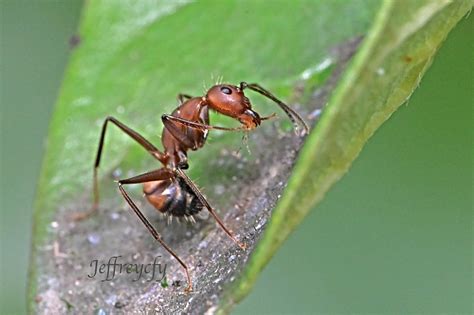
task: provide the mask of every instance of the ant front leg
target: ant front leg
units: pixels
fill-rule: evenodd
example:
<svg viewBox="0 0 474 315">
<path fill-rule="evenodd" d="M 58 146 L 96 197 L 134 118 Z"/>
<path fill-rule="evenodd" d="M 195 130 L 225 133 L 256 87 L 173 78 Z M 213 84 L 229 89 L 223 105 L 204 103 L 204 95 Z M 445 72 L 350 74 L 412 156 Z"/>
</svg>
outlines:
<svg viewBox="0 0 474 315">
<path fill-rule="evenodd" d="M 217 126 L 210 125 L 197 122 L 170 115 L 166 114 L 162 115 L 162 120 L 164 124 L 170 125 L 169 123 L 167 124 L 167 122 L 172 122 L 170 121 L 176 122 L 189 127 L 201 130 L 212 130 L 235 131 L 247 131 L 247 128 L 243 127 L 236 127 L 232 128 Z M 175 132 L 179 130 L 178 127 L 174 127 L 176 128 L 171 128 L 175 130 L 174 131 L 170 129 L 170 132 Z"/>
<path fill-rule="evenodd" d="M 228 127 L 215 126 L 201 123 L 177 117 L 171 115 L 163 114 L 162 116 L 162 120 L 166 127 L 170 126 L 168 122 L 173 121 L 186 126 L 189 127 L 201 130 L 212 130 L 233 131 L 248 131 L 248 129 L 244 126 L 230 128 Z M 169 128 L 174 137 L 176 135 L 172 133 L 182 132 L 176 126 Z M 277 117 L 275 113 L 271 114 L 271 115 L 261 118 L 261 120 L 268 120 Z M 180 140 L 180 137 L 176 137 Z"/>
<path fill-rule="evenodd" d="M 247 131 L 246 127 L 229 128 L 217 126 L 214 126 L 184 119 L 182 118 L 164 114 L 162 116 L 162 120 L 165 128 L 177 139 L 184 145 L 188 148 L 195 150 L 203 145 L 203 143 L 195 142 L 196 138 L 191 137 L 187 134 L 183 132 L 179 125 L 183 125 L 191 128 L 203 131 L 212 130 L 237 131 Z"/>
<path fill-rule="evenodd" d="M 97 172 L 101 159 L 108 122 L 112 123 L 118 127 L 126 134 L 136 141 L 144 148 L 155 158 L 164 163 L 165 159 L 164 154 L 161 152 L 152 144 L 140 134 L 111 116 L 108 116 L 105 120 L 102 127 L 97 153 L 94 165 L 93 178 L 93 204 L 90 210 L 86 212 L 73 214 L 72 218 L 75 220 L 81 220 L 87 218 L 91 215 L 95 213 L 98 207 L 99 201 L 99 196 L 98 183 Z"/>
<path fill-rule="evenodd" d="M 227 229 L 227 228 L 211 206 L 195 184 L 193 182 L 185 173 L 182 169 L 177 168 L 175 171 L 178 176 L 184 180 L 201 202 L 208 210 L 220 226 L 224 231 L 242 250 L 245 250 L 247 246 L 245 243 L 238 241 L 231 231 Z"/>
<path fill-rule="evenodd" d="M 158 242 L 178 261 L 183 268 L 185 272 L 187 279 L 188 285 L 184 291 L 188 292 L 192 291 L 192 283 L 190 275 L 187 266 L 184 262 L 162 239 L 160 235 L 143 214 L 125 190 L 123 185 L 132 184 L 138 184 L 152 181 L 169 179 L 175 177 L 175 176 L 170 170 L 166 168 L 161 169 L 142 174 L 131 178 L 120 180 L 118 182 L 118 187 L 122 195 L 132 209 L 155 239 Z"/>
</svg>

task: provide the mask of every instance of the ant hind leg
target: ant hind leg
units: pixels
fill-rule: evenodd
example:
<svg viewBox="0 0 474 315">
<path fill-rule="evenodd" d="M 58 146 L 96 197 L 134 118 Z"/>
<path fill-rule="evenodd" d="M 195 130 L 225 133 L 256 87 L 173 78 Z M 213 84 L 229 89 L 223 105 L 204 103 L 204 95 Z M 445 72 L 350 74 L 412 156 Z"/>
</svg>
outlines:
<svg viewBox="0 0 474 315">
<path fill-rule="evenodd" d="M 98 208 L 99 202 L 98 176 L 97 173 L 101 158 L 104 144 L 105 136 L 108 124 L 110 122 L 117 126 L 120 130 L 129 136 L 137 142 L 151 154 L 156 159 L 163 163 L 164 159 L 164 154 L 160 151 L 150 142 L 140 134 L 111 116 L 108 116 L 104 121 L 102 128 L 97 152 L 96 159 L 94 164 L 93 179 L 93 202 L 92 206 L 88 211 L 80 213 L 74 213 L 71 218 L 76 221 L 82 220 L 87 218 L 96 213 Z"/>
<path fill-rule="evenodd" d="M 169 179 L 175 176 L 168 168 L 162 168 L 157 170 L 146 173 L 133 177 L 127 179 L 119 180 L 118 183 L 118 187 L 123 197 L 131 208 L 159 244 L 164 247 L 166 251 L 178 261 L 184 270 L 187 278 L 188 285 L 185 289 L 186 293 L 192 291 L 192 283 L 190 275 L 187 266 L 184 262 L 162 239 L 160 235 L 157 231 L 143 214 L 138 207 L 134 202 L 126 191 L 123 186 L 130 184 L 138 184 L 147 182 L 152 181 Z"/>
<path fill-rule="evenodd" d="M 178 176 L 182 178 L 195 194 L 203 205 L 205 206 L 217 222 L 218 224 L 231 239 L 244 251 L 247 247 L 245 243 L 238 241 L 231 231 L 227 229 L 227 228 L 222 221 L 217 215 L 213 208 L 210 205 L 197 187 L 187 175 L 181 169 L 177 168 L 175 171 L 178 175 Z"/>
</svg>

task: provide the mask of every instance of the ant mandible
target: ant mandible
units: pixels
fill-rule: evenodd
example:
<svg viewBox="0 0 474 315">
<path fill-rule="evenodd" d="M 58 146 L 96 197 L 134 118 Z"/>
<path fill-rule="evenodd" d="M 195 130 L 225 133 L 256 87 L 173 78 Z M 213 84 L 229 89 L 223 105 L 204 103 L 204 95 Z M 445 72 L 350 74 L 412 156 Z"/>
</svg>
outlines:
<svg viewBox="0 0 474 315">
<path fill-rule="evenodd" d="M 221 84 L 215 85 L 208 90 L 205 96 L 199 97 L 194 97 L 184 94 L 178 94 L 179 106 L 169 115 L 161 115 L 164 126 L 161 140 L 164 148 L 163 153 L 137 132 L 133 130 L 113 117 L 107 117 L 103 124 L 97 154 L 94 166 L 94 175 L 93 179 L 94 195 L 93 205 L 90 211 L 74 216 L 78 220 L 83 219 L 96 212 L 99 202 L 97 172 L 100 162 L 107 126 L 109 122 L 114 124 L 143 147 L 156 159 L 162 164 L 161 168 L 136 176 L 118 181 L 118 187 L 123 197 L 135 213 L 153 236 L 181 265 L 185 269 L 188 285 L 185 290 L 188 292 L 192 290 L 192 284 L 187 265 L 178 256 L 162 239 L 160 235 L 150 223 L 130 197 L 123 186 L 131 184 L 143 184 L 143 192 L 148 201 L 160 212 L 170 216 L 181 217 L 194 221 L 193 215 L 197 214 L 203 207 L 207 209 L 227 235 L 242 249 L 246 249 L 246 244 L 238 241 L 232 232 L 228 230 L 201 192 L 183 170 L 188 169 L 187 151 L 200 149 L 205 143 L 209 130 L 240 131 L 249 131 L 260 125 L 262 121 L 272 118 L 275 114 L 265 117 L 261 117 L 252 109 L 250 101 L 244 94 L 245 89 L 253 90 L 274 101 L 289 117 L 297 131 L 302 128 L 301 136 L 308 133 L 308 127 L 302 118 L 292 109 L 258 84 L 241 82 L 239 86 L 228 84 Z M 209 109 L 238 120 L 243 126 L 230 128 L 209 125 Z"/>
</svg>

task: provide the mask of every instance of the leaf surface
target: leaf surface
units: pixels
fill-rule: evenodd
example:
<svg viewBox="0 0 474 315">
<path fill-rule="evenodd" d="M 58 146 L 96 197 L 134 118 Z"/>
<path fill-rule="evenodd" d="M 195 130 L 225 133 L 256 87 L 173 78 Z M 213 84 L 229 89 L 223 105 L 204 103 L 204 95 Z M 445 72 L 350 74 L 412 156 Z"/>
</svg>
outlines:
<svg viewBox="0 0 474 315">
<path fill-rule="evenodd" d="M 288 234 L 349 166 L 371 134 L 412 92 L 447 33 L 472 5 L 468 2 L 412 2 L 410 9 L 395 2 L 335 1 L 323 3 L 307 1 L 244 2 L 145 1 L 138 3 L 122 0 L 86 2 L 78 35 L 79 44 L 74 48 L 51 124 L 36 203 L 33 252 L 30 273 L 30 309 L 40 313 L 72 311 L 84 313 L 101 310 L 187 312 L 226 310 L 247 294 L 261 269 Z M 106 115 L 113 115 L 160 146 L 161 115 L 176 108 L 175 95 L 180 92 L 201 96 L 220 76 L 227 82 L 259 82 L 295 108 L 315 127 L 307 140 L 293 170 L 293 165 L 303 141 L 292 133 L 286 117 L 278 111 L 279 118 L 252 132 L 249 140 L 250 154 L 245 153 L 245 144 L 240 155 L 233 154 L 241 145 L 240 134 L 212 132 L 205 148 L 189 154 L 191 168 L 188 173 L 198 184 L 232 230 L 250 246 L 244 253 L 236 247 L 204 212 L 195 225 L 167 225 L 141 197 L 140 187 L 126 187 L 169 245 L 189 264 L 195 291 L 187 296 L 183 291 L 185 277 L 180 267 L 152 238 L 131 212 L 117 191 L 112 179 L 132 176 L 160 166 L 127 137 L 112 129 L 108 133 L 100 171 L 101 207 L 98 215 L 84 222 L 72 222 L 69 215 L 89 208 L 93 162 L 101 124 Z M 90 279 L 92 261 L 106 263 L 114 255 L 123 263 L 147 264 L 158 256 L 161 264 L 167 266 L 167 284 L 123 275 L 103 282 L 104 276 Z M 277 111 L 276 105 L 260 97 L 249 94 L 255 109 L 264 116 Z M 348 71 L 340 81 L 345 66 L 357 49 L 363 34 L 368 34 Z M 215 114 L 211 119 L 214 124 L 236 124 Z M 329 107 L 324 106 L 336 85 Z M 267 222 L 277 201 L 271 224 Z"/>
</svg>

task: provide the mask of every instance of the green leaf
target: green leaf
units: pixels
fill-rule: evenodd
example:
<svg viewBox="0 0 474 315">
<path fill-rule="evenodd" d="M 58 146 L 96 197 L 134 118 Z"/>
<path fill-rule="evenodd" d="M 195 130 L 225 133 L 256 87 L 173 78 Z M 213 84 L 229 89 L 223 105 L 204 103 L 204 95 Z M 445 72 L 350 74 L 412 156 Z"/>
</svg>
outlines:
<svg viewBox="0 0 474 315">
<path fill-rule="evenodd" d="M 431 62 L 437 50 L 455 24 L 472 8 L 472 1 L 413 1 L 407 2 L 385 1 L 364 43 L 338 87 L 333 94 L 321 120 L 306 142 L 283 197 L 274 211 L 271 221 L 249 263 L 241 280 L 231 293 L 230 305 L 247 294 L 262 269 L 289 234 L 315 204 L 321 201 L 327 191 L 348 169 L 361 150 L 364 144 L 390 115 L 411 96 Z"/>
<path fill-rule="evenodd" d="M 72 54 L 51 124 L 36 203 L 33 250 L 30 272 L 29 310 L 41 313 L 65 312 L 70 308 L 83 313 L 120 307 L 125 311 L 189 311 L 201 313 L 207 310 L 227 309 L 247 294 L 261 269 L 288 234 L 337 179 L 344 173 L 369 136 L 411 94 L 446 34 L 471 7 L 470 2 L 410 2 L 410 6 L 392 2 L 352 2 L 278 1 L 272 2 L 218 1 L 145 1 L 138 3 L 123 0 L 86 2 L 78 35 L 79 43 Z M 101 124 L 106 115 L 115 116 L 159 145 L 160 115 L 176 108 L 175 95 L 180 92 L 201 96 L 221 75 L 228 82 L 259 82 L 292 105 L 310 121 L 315 123 L 317 110 L 324 110 L 323 117 L 306 141 L 289 182 L 262 239 L 260 235 L 288 179 L 301 141 L 293 133 L 286 131 L 285 115 L 252 132 L 249 142 L 252 154 L 239 157 L 230 153 L 240 147 L 240 135 L 212 133 L 208 144 L 200 152 L 190 152 L 190 175 L 203 189 L 210 202 L 219 210 L 227 225 L 250 245 L 246 252 L 240 251 L 211 220 L 200 220 L 195 226 L 171 225 L 159 221 L 151 208 L 144 203 L 139 204 L 166 240 L 191 268 L 195 292 L 186 296 L 179 284 L 185 279 L 180 267 L 151 237 L 129 210 L 112 183 L 112 174 L 128 177 L 158 167 L 138 146 L 114 129 L 109 131 L 101 168 L 101 208 L 98 215 L 84 222 L 71 222 L 70 214 L 87 210 L 89 205 L 92 167 Z M 158 255 L 167 268 L 167 289 L 158 282 L 134 281 L 122 275 L 111 282 L 88 278 L 91 260 L 105 261 L 119 254 L 126 263 L 148 263 Z M 249 94 L 256 109 L 263 114 L 276 111 L 273 103 Z M 370 26 L 370 31 L 342 81 L 338 82 L 345 66 Z M 212 116 L 214 124 L 236 124 L 218 116 Z M 134 199 L 140 200 L 139 187 L 129 187 Z M 337 87 L 326 110 L 326 100 L 336 83 Z"/>
</svg>

